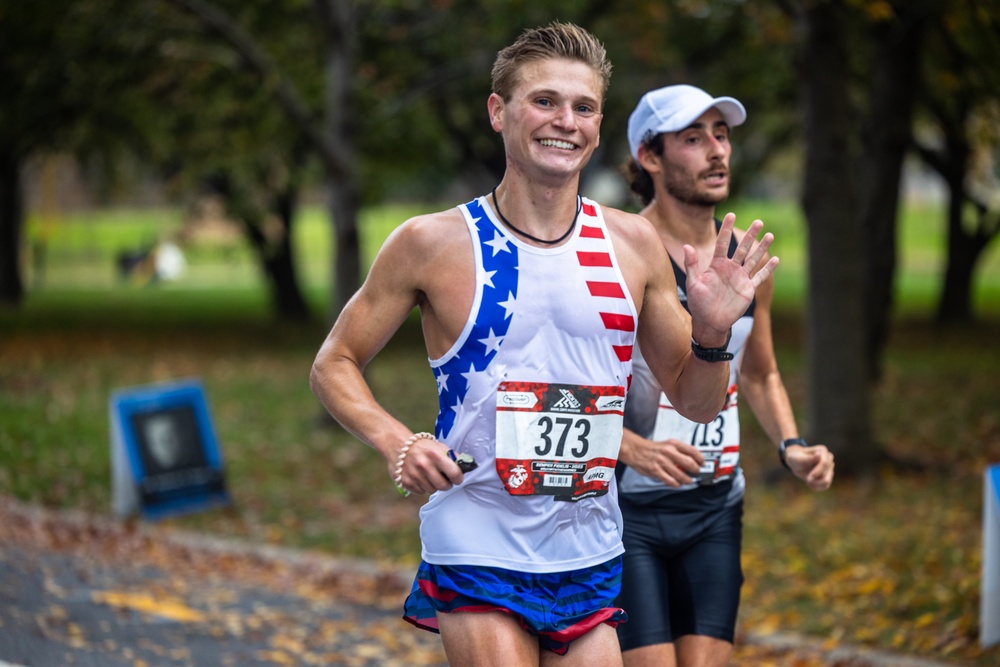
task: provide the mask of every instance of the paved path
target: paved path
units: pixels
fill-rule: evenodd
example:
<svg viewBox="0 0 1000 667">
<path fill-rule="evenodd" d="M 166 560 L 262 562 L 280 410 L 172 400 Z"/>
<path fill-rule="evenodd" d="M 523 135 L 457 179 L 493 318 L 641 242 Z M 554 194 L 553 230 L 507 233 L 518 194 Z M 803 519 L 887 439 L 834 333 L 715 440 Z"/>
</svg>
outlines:
<svg viewBox="0 0 1000 667">
<path fill-rule="evenodd" d="M 439 636 L 412 628 L 399 618 L 400 604 L 412 580 L 413 570 L 305 552 L 219 540 L 165 529 L 154 524 L 128 523 L 70 512 L 49 512 L 0 497 L 0 667 L 271 667 L 278 665 L 369 667 L 446 667 Z M 942 667 L 937 663 L 884 652 L 843 647 L 833 648 L 795 635 L 740 636 L 732 663 L 734 667 L 772 665 L 864 667 Z"/>
<path fill-rule="evenodd" d="M 434 636 L 411 630 L 391 612 L 375 604 L 293 590 L 282 592 L 247 581 L 232 581 L 198 577 L 193 580 L 152 565 L 82 563 L 71 553 L 41 554 L 5 547 L 0 578 L 0 655 L 20 665 L 55 666 L 136 667 L 142 665 L 254 666 L 259 665 L 445 665 Z M 15 605 L 6 604 L 13 597 Z"/>
<path fill-rule="evenodd" d="M 245 545 L 67 513 L 49 513 L 0 499 L 0 660 L 27 667 L 93 666 L 98 667 L 341 665 L 354 667 L 446 666 L 439 636 L 414 629 L 399 618 L 399 607 L 413 574 L 404 570 L 292 551 Z"/>
</svg>

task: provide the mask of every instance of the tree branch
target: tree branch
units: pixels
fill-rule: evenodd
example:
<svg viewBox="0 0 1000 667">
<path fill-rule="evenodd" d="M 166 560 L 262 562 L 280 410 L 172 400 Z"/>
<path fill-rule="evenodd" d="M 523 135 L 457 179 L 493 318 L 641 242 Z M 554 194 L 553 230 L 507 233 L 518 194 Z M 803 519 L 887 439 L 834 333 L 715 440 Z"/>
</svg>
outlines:
<svg viewBox="0 0 1000 667">
<path fill-rule="evenodd" d="M 258 74 L 268 88 L 272 90 L 276 99 L 286 114 L 318 152 L 327 171 L 333 178 L 343 178 L 349 171 L 349 166 L 342 160 L 333 140 L 319 126 L 293 84 L 281 71 L 268 54 L 243 28 L 226 13 L 210 3 L 202 0 L 164 0 L 195 16 L 210 30 L 220 35 L 231 47 L 245 64 Z"/>
</svg>

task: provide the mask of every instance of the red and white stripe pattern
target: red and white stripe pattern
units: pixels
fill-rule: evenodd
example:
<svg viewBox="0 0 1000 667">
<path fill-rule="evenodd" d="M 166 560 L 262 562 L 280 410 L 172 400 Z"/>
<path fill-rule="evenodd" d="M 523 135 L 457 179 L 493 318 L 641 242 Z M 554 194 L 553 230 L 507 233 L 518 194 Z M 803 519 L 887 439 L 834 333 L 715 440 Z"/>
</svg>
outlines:
<svg viewBox="0 0 1000 667">
<path fill-rule="evenodd" d="M 631 363 L 636 327 L 636 317 L 632 303 L 627 297 L 622 277 L 610 252 L 611 240 L 607 238 L 605 228 L 597 219 L 597 212 L 594 204 L 586 203 L 582 206 L 580 245 L 586 248 L 588 239 L 593 239 L 593 250 L 581 249 L 577 251 L 578 262 L 587 274 L 587 285 L 591 296 L 599 300 L 599 312 L 605 327 L 611 335 L 612 347 L 618 359 L 623 363 Z"/>
</svg>

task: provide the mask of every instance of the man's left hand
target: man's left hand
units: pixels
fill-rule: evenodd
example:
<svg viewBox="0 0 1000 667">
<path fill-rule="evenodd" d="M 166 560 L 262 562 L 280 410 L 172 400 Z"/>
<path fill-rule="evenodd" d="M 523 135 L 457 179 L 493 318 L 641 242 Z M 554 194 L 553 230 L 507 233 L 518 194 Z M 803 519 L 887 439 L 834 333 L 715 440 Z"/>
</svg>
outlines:
<svg viewBox="0 0 1000 667">
<path fill-rule="evenodd" d="M 764 224 L 756 219 L 749 227 L 732 258 L 727 256 L 736 216 L 730 213 L 725 216 L 717 238 L 713 256 L 707 268 L 700 267 L 696 250 L 690 245 L 684 245 L 688 305 L 696 330 L 692 332 L 698 342 L 707 348 L 721 345 L 727 331 L 745 312 L 753 298 L 756 288 L 771 276 L 779 261 L 777 257 L 767 257 L 767 251 L 773 241 L 773 235 L 768 231 L 757 244 L 757 237 Z"/>
</svg>

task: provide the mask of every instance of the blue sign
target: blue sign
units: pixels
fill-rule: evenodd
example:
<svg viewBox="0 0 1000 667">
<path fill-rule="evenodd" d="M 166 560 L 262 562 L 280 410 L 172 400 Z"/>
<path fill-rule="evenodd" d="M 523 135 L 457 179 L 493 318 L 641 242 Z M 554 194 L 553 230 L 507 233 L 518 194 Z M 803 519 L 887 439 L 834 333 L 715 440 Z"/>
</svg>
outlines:
<svg viewBox="0 0 1000 667">
<path fill-rule="evenodd" d="M 992 479 L 993 499 L 996 508 L 1000 511 L 1000 464 L 991 466 L 987 470 L 988 476 Z"/>
<path fill-rule="evenodd" d="M 983 548 L 980 605 L 980 645 L 985 648 L 1000 643 L 1000 463 L 987 468 L 984 474 Z"/>
<path fill-rule="evenodd" d="M 120 516 L 140 512 L 145 518 L 156 519 L 179 513 L 186 513 L 229 503 L 221 454 L 213 427 L 203 387 L 196 379 L 131 388 L 113 391 L 110 401 L 115 510 Z"/>
</svg>

